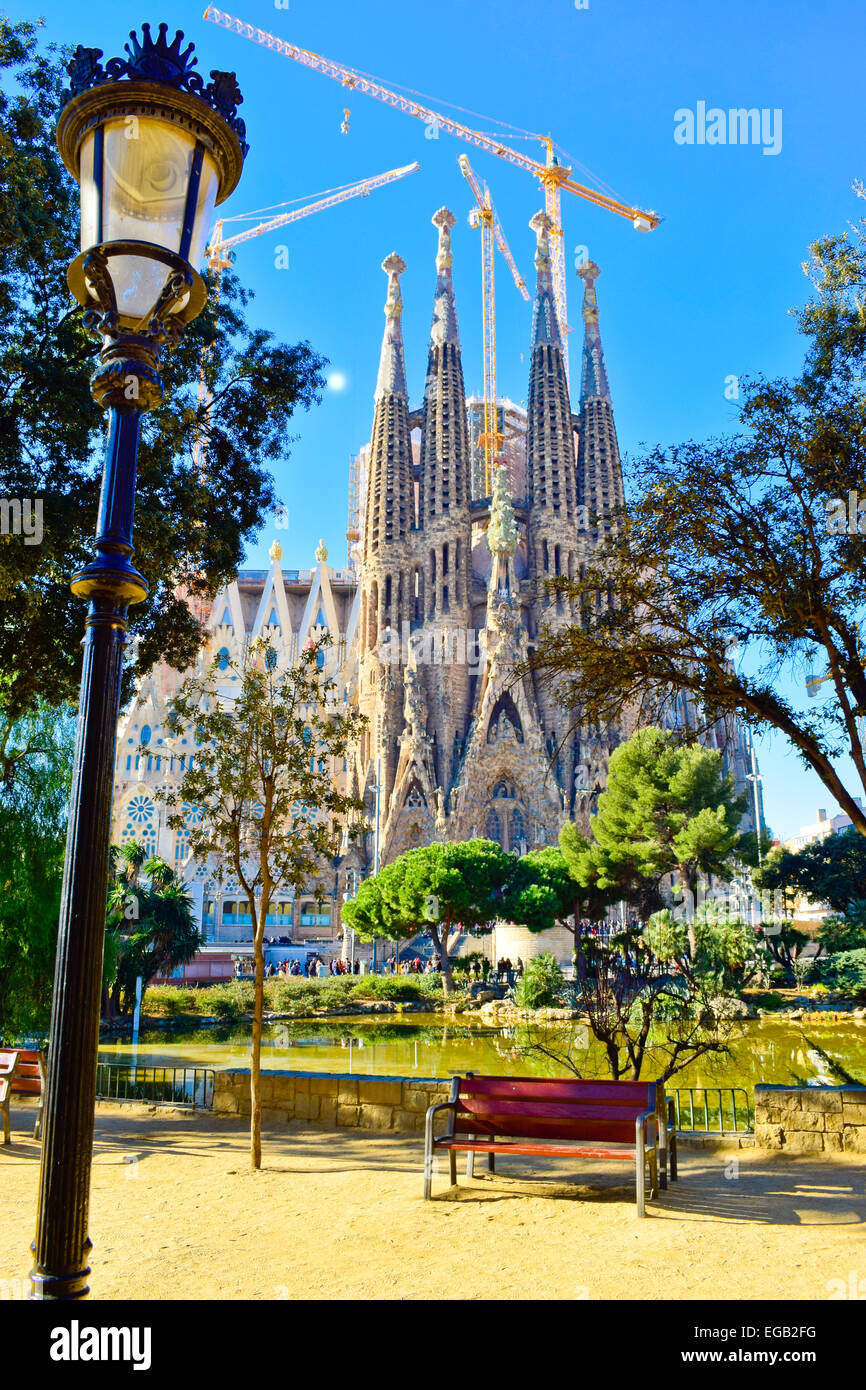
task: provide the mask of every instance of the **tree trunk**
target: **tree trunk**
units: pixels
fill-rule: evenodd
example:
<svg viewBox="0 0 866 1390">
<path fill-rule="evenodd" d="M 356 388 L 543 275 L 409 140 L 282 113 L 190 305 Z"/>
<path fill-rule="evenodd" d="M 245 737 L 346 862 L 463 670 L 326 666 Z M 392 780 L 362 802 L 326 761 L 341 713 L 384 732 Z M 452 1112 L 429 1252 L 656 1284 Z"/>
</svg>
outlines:
<svg viewBox="0 0 866 1390">
<path fill-rule="evenodd" d="M 444 939 L 438 923 L 431 924 L 430 928 L 432 941 L 441 961 L 441 969 L 443 989 L 443 993 L 446 998 L 455 992 L 452 973 L 448 959 L 447 948 L 450 937 L 450 917 L 444 922 Z"/>
<path fill-rule="evenodd" d="M 253 1170 L 261 1169 L 261 1109 L 260 1066 L 264 989 L 264 960 L 263 941 L 266 907 L 263 899 L 259 909 L 258 917 L 254 919 L 254 952 L 255 974 L 250 1075 L 251 1115 L 251 1166 Z"/>
</svg>

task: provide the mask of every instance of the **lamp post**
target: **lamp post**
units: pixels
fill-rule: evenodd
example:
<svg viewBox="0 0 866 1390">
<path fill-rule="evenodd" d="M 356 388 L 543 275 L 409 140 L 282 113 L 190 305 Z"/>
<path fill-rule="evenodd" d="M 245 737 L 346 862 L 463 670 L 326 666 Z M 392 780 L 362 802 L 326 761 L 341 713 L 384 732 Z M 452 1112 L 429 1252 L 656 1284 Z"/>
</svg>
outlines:
<svg viewBox="0 0 866 1390">
<path fill-rule="evenodd" d="M 37 1225 L 31 1281 L 34 1298 L 79 1299 L 88 1295 L 88 1218 L 113 772 L 128 607 L 147 598 L 148 584 L 131 563 L 137 453 L 142 415 L 162 403 L 161 358 L 165 346 L 174 347 L 206 301 L 205 284 L 192 266 L 201 260 L 214 206 L 230 195 L 240 177 L 247 146 L 236 108 L 241 99 L 233 73 L 212 72 L 209 86 L 196 71 L 192 43 L 182 53 L 180 31 L 169 45 L 163 23 L 156 41 L 145 24 L 141 40 L 132 32 L 125 57 L 101 64 L 102 50 L 79 46 L 67 67 L 70 79 L 56 133 L 62 160 L 81 187 L 81 252 L 67 272 L 71 292 L 85 308 L 84 326 L 101 341 L 100 363 L 90 383 L 94 398 L 108 413 L 108 431 L 94 557 L 71 581 L 72 593 L 88 600 L 79 709 L 54 982 Z"/>
</svg>

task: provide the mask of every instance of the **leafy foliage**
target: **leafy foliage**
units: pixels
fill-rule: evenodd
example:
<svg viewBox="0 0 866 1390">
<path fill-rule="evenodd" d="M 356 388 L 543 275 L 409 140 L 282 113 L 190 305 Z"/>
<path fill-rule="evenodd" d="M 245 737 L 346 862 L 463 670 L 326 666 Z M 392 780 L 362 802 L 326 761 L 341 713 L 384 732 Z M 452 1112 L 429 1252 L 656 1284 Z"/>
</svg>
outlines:
<svg viewBox="0 0 866 1390">
<path fill-rule="evenodd" d="M 78 252 L 78 187 L 63 166 L 53 140 L 66 57 L 53 48 L 40 52 L 36 25 L 0 19 L 0 305 L 3 333 L 0 349 L 0 497 L 43 500 L 42 544 L 25 546 L 23 536 L 5 536 L 0 547 L 0 596 L 5 614 L 0 631 L 0 720 L 15 721 L 41 697 L 54 706 L 70 698 L 79 684 L 83 609 L 68 589 L 69 576 L 88 560 L 95 527 L 106 417 L 91 399 L 89 385 L 96 347 L 82 327 L 82 310 L 72 303 L 66 283 L 66 267 Z M 187 329 L 183 344 L 165 360 L 166 403 L 144 418 L 140 452 L 136 525 L 137 564 L 153 585 L 150 599 L 134 611 L 138 650 L 126 674 L 125 691 L 160 658 L 183 670 L 192 663 L 201 642 L 198 604 L 234 578 L 247 544 L 276 503 L 271 469 L 288 458 L 293 412 L 318 400 L 324 362 L 305 342 L 289 347 L 245 322 L 249 296 L 233 273 L 225 271 L 218 297 L 213 279 L 206 275 L 210 296 L 205 310 Z M 210 400 L 197 401 L 202 351 Z M 196 438 L 206 447 L 206 473 L 192 458 Z"/>
<path fill-rule="evenodd" d="M 143 865 L 144 851 L 140 845 L 130 841 L 115 859 L 120 859 L 121 872 L 109 885 L 107 924 L 108 947 L 105 960 L 108 990 L 108 1012 L 129 1012 L 134 1004 L 137 977 L 141 976 L 144 988 L 155 975 L 168 973 L 177 966 L 192 960 L 202 942 L 195 920 L 192 899 L 184 886 L 177 882 L 175 874 L 163 861 L 153 859 Z"/>
<path fill-rule="evenodd" d="M 520 1007 L 534 1009 L 555 1004 L 561 1000 L 564 983 L 562 972 L 554 956 L 548 952 L 541 952 L 529 959 L 523 974 L 515 989 L 515 1000 Z"/>
<path fill-rule="evenodd" d="M 846 952 L 866 947 L 866 900 L 859 899 L 851 902 L 843 915 L 832 914 L 825 918 L 818 932 L 818 939 L 825 951 L 829 953 Z"/>
<path fill-rule="evenodd" d="M 818 980 L 831 990 L 859 1002 L 866 1002 L 866 948 L 841 952 L 816 962 L 812 971 L 812 978 Z"/>
<path fill-rule="evenodd" d="M 3 752 L 9 767 L 0 785 L 0 1024 L 5 1037 L 46 1029 L 49 1018 L 74 744 L 74 715 L 71 709 L 50 710 L 42 703 L 6 730 Z"/>
<path fill-rule="evenodd" d="M 866 471 L 866 418 L 863 367 L 866 332 L 862 291 L 866 278 L 866 220 L 851 233 L 813 245 L 811 273 L 817 297 L 800 316 L 800 328 L 812 339 L 802 374 L 795 380 L 740 379 L 742 432 L 734 437 L 657 448 L 632 465 L 629 500 L 594 560 L 575 581 L 564 577 L 550 582 L 579 608 L 579 620 L 538 640 L 530 663 L 539 681 L 561 686 L 565 702 L 588 724 L 618 728 L 627 714 L 658 723 L 683 692 L 690 693 L 708 728 L 737 716 L 753 728 L 768 724 L 784 733 L 805 764 L 814 769 L 860 833 L 866 833 L 866 813 L 853 794 L 866 789 L 866 753 L 857 716 L 866 714 L 866 657 L 861 628 L 866 519 L 847 516 L 848 494 L 861 492 Z M 831 698 L 809 704 L 788 697 L 779 676 L 784 672 L 800 681 L 808 669 L 828 674 Z M 854 762 L 853 780 L 842 767 L 846 753 Z"/>
<path fill-rule="evenodd" d="M 825 902 L 837 912 L 844 912 L 853 900 L 866 900 L 866 839 L 857 829 L 850 828 L 807 845 L 794 853 L 780 847 L 772 851 L 762 867 L 754 876 L 756 886 L 763 889 L 805 894 L 817 902 Z"/>
<path fill-rule="evenodd" d="M 246 651 L 242 662 L 221 670 L 216 660 L 205 673 L 187 678 L 176 695 L 166 725 L 170 735 L 185 735 L 196 749 L 177 785 L 159 793 L 172 809 L 168 824 L 188 831 L 191 854 L 220 880 L 229 872 L 241 884 L 251 909 L 255 969 L 251 1061 L 251 1164 L 256 1170 L 261 1164 L 260 1048 L 264 997 L 264 930 L 273 892 L 277 887 L 301 889 L 318 879 L 339 848 L 343 820 L 363 810 L 362 802 L 336 788 L 330 769 L 353 748 L 365 721 L 356 709 L 337 704 L 335 684 L 319 670 L 318 658 L 329 642 L 307 643 L 295 664 L 281 667 L 272 643 L 259 639 Z M 233 674 L 237 685 L 232 700 L 226 700 L 220 692 Z M 190 819 L 189 807 L 196 807 L 197 815 Z"/>
</svg>

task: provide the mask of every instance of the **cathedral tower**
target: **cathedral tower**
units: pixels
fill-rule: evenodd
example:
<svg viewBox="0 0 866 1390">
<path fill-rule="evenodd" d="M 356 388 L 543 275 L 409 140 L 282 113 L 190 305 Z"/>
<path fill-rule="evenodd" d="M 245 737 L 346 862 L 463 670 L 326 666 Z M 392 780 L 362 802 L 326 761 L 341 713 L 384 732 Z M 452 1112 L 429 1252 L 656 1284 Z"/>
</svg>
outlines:
<svg viewBox="0 0 866 1390">
<path fill-rule="evenodd" d="M 363 573 L 359 641 L 359 705 L 370 721 L 361 752 L 362 771 L 369 779 L 379 763 L 385 795 L 390 794 L 396 770 L 397 752 L 394 731 L 401 723 L 400 634 L 403 621 L 409 619 L 413 571 L 414 493 L 408 401 L 404 359 L 400 276 L 407 266 L 394 252 L 381 264 L 388 277 L 385 326 L 376 390 L 363 541 Z"/>
<path fill-rule="evenodd" d="M 584 284 L 583 314 L 585 333 L 582 359 L 577 498 L 579 506 L 588 512 L 590 528 L 601 536 L 610 529 L 610 510 L 622 507 L 624 500 L 622 473 L 609 386 L 600 335 L 598 311 L 595 285 L 601 270 L 594 262 L 587 261 L 578 272 Z"/>
</svg>

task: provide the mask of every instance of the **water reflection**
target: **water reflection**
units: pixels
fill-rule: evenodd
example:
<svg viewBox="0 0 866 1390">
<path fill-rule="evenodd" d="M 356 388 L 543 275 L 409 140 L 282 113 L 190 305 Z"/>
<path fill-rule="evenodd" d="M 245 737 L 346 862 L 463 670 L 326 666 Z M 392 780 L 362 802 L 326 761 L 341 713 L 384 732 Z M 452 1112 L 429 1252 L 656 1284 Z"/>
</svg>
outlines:
<svg viewBox="0 0 866 1390">
<path fill-rule="evenodd" d="M 585 1075 L 607 1075 L 604 1054 L 583 1023 L 569 1024 L 566 1032 L 512 1024 L 502 1028 L 476 1022 L 444 1024 L 437 1016 L 414 1015 L 411 1020 L 390 1018 L 379 1021 L 329 1019 L 274 1023 L 263 1028 L 262 1065 L 274 1069 L 388 1075 L 446 1076 L 469 1070 L 484 1074 L 561 1075 L 564 1067 L 549 1057 L 526 1053 L 532 1039 L 546 1035 L 559 1052 L 566 1041 Z M 837 1084 L 850 1078 L 866 1085 L 866 1025 L 854 1023 L 805 1024 L 766 1019 L 740 1024 L 728 1056 L 702 1057 L 678 1074 L 677 1084 L 685 1086 L 753 1086 L 756 1082 Z M 248 1027 L 236 1026 L 187 1032 L 151 1031 L 140 1036 L 138 1054 L 139 1065 L 242 1067 L 248 1065 L 250 1038 Z M 128 1061 L 131 1055 L 130 1039 L 100 1046 L 101 1061 Z M 657 1053 L 655 1069 L 650 1060 L 645 1073 L 649 1078 L 660 1069 Z"/>
</svg>

